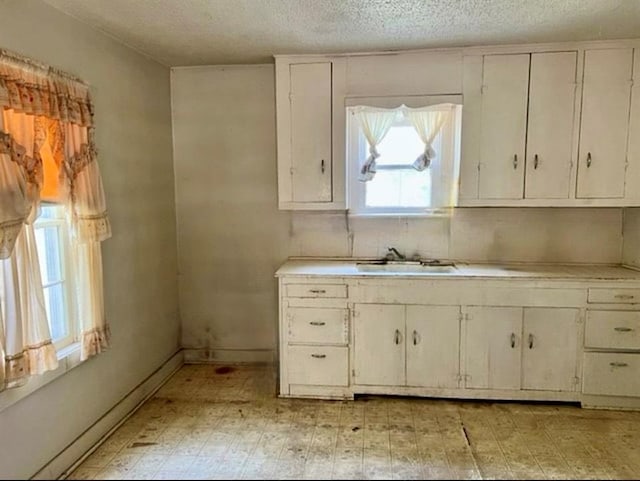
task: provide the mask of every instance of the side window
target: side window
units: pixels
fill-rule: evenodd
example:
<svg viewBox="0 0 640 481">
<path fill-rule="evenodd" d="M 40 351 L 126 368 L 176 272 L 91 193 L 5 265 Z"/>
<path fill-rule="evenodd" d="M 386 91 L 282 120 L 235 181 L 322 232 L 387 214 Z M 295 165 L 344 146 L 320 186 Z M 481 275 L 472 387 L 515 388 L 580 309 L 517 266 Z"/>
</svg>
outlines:
<svg viewBox="0 0 640 481">
<path fill-rule="evenodd" d="M 78 340 L 77 328 L 73 306 L 73 269 L 65 210 L 62 205 L 46 203 L 41 205 L 41 213 L 34 226 L 44 294 L 45 306 L 50 327 L 52 338 L 57 349 L 63 348 Z"/>
</svg>

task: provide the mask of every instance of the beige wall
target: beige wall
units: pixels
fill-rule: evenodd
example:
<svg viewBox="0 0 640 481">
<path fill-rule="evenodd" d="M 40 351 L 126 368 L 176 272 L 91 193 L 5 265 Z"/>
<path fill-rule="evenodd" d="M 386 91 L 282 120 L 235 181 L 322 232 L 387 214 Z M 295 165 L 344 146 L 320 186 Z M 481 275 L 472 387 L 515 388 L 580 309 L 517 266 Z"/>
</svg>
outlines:
<svg viewBox="0 0 640 481">
<path fill-rule="evenodd" d="M 623 235 L 624 241 L 623 248 L 622 263 L 640 268 L 640 208 L 628 208 L 624 210 L 624 226 Z"/>
<path fill-rule="evenodd" d="M 113 334 L 111 350 L 79 366 L 0 413 L 0 478 L 28 478 L 55 456 L 178 349 L 179 322 L 177 309 L 175 208 L 172 160 L 169 70 L 37 0 L 2 0 L 0 4 L 0 47 L 19 52 L 77 75 L 90 83 L 95 103 L 99 157 L 114 236 L 103 244 L 106 311 Z"/>
<path fill-rule="evenodd" d="M 274 78 L 272 66 L 222 68 L 218 67 L 173 69 L 172 74 L 172 104 L 174 124 L 174 149 L 176 181 L 176 200 L 178 224 L 180 308 L 183 319 L 182 345 L 190 348 L 248 350 L 274 349 L 277 321 L 277 296 L 274 272 L 287 255 L 289 214 L 277 210 L 275 142 Z M 243 359 L 243 352 L 226 353 L 234 359 Z"/>
<path fill-rule="evenodd" d="M 416 252 L 425 257 L 478 261 L 578 262 L 619 263 L 622 247 L 622 209 L 553 209 L 477 208 L 457 209 L 452 219 L 392 219 L 348 218 L 342 213 L 277 211 L 277 200 L 273 66 L 239 66 L 228 67 L 177 68 L 172 71 L 172 92 L 180 273 L 180 301 L 184 347 L 213 350 L 212 356 L 225 355 L 225 350 L 274 349 L 277 318 L 277 285 L 272 273 L 289 256 L 379 257 L 390 244 L 409 254 Z M 239 351 L 237 359 L 250 355 Z"/>
</svg>

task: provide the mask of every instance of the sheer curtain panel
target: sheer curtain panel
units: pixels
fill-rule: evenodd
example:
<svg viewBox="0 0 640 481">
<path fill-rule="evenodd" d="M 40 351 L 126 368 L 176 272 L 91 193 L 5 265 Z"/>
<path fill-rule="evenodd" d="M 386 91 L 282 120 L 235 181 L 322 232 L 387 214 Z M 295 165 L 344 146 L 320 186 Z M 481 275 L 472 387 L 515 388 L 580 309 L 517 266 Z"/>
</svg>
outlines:
<svg viewBox="0 0 640 481">
<path fill-rule="evenodd" d="M 68 220 L 67 225 L 72 245 L 71 262 L 72 272 L 67 273 L 75 278 L 77 287 L 73 300 L 80 328 L 75 337 L 81 346 L 83 360 L 108 348 L 109 329 L 104 312 L 102 270 L 100 243 L 111 236 L 111 232 L 93 138 L 93 111 L 88 86 L 78 79 L 46 65 L 0 49 L 0 331 L 0 390 L 21 385 L 30 377 L 56 368 L 58 363 L 48 321 L 33 223 L 38 218 L 40 201 L 54 202 L 64 206 Z"/>
</svg>

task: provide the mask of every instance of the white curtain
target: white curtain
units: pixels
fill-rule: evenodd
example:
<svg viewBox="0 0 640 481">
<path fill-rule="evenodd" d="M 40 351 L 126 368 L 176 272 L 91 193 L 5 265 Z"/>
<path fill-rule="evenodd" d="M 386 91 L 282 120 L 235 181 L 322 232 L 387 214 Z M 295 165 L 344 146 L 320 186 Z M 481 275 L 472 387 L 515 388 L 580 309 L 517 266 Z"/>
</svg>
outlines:
<svg viewBox="0 0 640 481">
<path fill-rule="evenodd" d="M 390 110 L 365 107 L 359 107 L 353 112 L 358 120 L 363 133 L 367 139 L 370 154 L 363 163 L 360 169 L 359 180 L 365 182 L 372 180 L 376 173 L 376 160 L 380 155 L 376 148 L 386 135 L 399 113 L 394 109 Z"/>
<path fill-rule="evenodd" d="M 107 213 L 103 187 L 90 131 L 85 127 L 73 124 L 66 124 L 66 171 L 68 208 L 72 230 L 74 260 L 77 278 L 77 303 L 81 333 L 82 360 L 97 354 L 108 348 L 110 333 L 104 310 L 102 261 L 101 252 L 101 242 L 111 236 L 111 229 Z"/>
<path fill-rule="evenodd" d="M 57 368 L 58 363 L 48 324 L 34 231 L 32 223 L 37 215 L 38 192 L 42 177 L 38 162 L 38 150 L 41 145 L 41 139 L 36 133 L 34 116 L 3 109 L 0 130 L 5 145 L 0 151 L 0 184 L 1 190 L 0 223 L 3 241 L 0 248 L 0 277 L 2 305 L 2 326 L 4 386 L 15 387 L 25 383 L 29 376 Z"/>
<path fill-rule="evenodd" d="M 40 374 L 58 367 L 58 362 L 55 349 L 52 343 L 47 317 L 33 224 L 24 224 L 21 232 L 18 236 L 15 247 L 10 257 L 1 261 L 2 279 L 4 298 L 4 341 L 5 386 L 10 388 L 24 384 L 30 376 Z"/>
<path fill-rule="evenodd" d="M 0 388 L 22 385 L 30 376 L 57 368 L 57 358 L 48 323 L 33 223 L 38 215 L 40 198 L 64 204 L 69 215 L 72 243 L 72 272 L 77 288 L 75 294 L 76 311 L 79 315 L 82 355 L 83 360 L 108 348 L 109 331 L 104 312 L 102 269 L 100 243 L 111 236 L 104 195 L 92 134 L 93 112 L 88 86 L 79 80 L 47 66 L 0 49 Z M 45 172 L 43 157 L 54 170 Z"/>
<path fill-rule="evenodd" d="M 418 171 L 422 171 L 429 167 L 429 166 L 437 154 L 431 145 L 447 120 L 451 110 L 446 111 L 440 106 L 436 109 L 431 108 L 413 109 L 405 107 L 404 112 L 405 115 L 413 126 L 425 146 L 423 153 L 419 155 L 413 163 L 413 167 Z"/>
</svg>

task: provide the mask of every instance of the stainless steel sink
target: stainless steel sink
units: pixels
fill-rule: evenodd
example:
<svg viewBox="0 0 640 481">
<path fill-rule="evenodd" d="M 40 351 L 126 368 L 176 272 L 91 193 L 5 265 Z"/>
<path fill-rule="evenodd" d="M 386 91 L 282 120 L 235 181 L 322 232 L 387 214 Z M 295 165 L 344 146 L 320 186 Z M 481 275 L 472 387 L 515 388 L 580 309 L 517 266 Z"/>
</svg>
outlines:
<svg viewBox="0 0 640 481">
<path fill-rule="evenodd" d="M 422 273 L 450 273 L 455 272 L 456 268 L 454 262 L 426 261 L 410 261 L 388 260 L 377 260 L 373 261 L 364 261 L 355 263 L 358 271 L 367 272 L 399 272 Z"/>
</svg>

